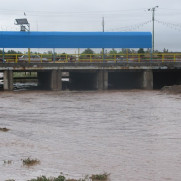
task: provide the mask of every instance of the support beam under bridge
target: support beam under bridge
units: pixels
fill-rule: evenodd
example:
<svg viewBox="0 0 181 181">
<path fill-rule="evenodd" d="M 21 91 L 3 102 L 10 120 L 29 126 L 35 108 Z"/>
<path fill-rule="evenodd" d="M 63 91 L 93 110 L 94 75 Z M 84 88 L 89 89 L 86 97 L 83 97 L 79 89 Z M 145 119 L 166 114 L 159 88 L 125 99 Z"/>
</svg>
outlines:
<svg viewBox="0 0 181 181">
<path fill-rule="evenodd" d="M 72 90 L 97 90 L 118 89 L 145 89 L 149 90 L 153 89 L 153 70 L 140 70 L 107 70 L 101 69 L 103 70 L 67 70 L 68 73 L 69 71 L 69 78 L 68 87 Z M 54 69 L 50 70 L 37 70 L 38 88 L 38 89 L 45 90 L 50 90 L 57 91 L 62 90 L 62 70 L 58 69 Z M 8 90 L 9 91 L 13 90 L 13 71 L 16 71 L 14 70 L 4 70 L 4 90 Z"/>
<path fill-rule="evenodd" d="M 56 91 L 62 90 L 62 81 L 61 79 L 62 75 L 61 70 L 52 70 L 50 71 L 38 72 L 38 86 L 42 89 L 44 89 Z"/>
<path fill-rule="evenodd" d="M 96 71 L 81 71 L 71 72 L 70 70 L 70 86 L 72 90 L 104 90 L 108 89 L 108 71 L 104 70 L 100 70 Z"/>
</svg>

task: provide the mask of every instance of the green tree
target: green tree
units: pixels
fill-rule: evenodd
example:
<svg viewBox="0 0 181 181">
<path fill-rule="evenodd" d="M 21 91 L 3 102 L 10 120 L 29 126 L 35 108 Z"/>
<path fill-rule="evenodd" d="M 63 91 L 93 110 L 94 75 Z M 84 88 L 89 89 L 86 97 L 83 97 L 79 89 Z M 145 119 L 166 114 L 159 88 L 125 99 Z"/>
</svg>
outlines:
<svg viewBox="0 0 181 181">
<path fill-rule="evenodd" d="M 60 57 L 61 60 L 65 60 L 66 59 L 66 55 L 67 55 L 65 52 L 61 54 Z"/>
<path fill-rule="evenodd" d="M 84 50 L 81 54 L 79 58 L 81 59 L 85 59 L 90 58 L 90 55 L 94 54 L 94 51 L 92 49 L 88 48 Z M 92 58 L 94 57 L 93 55 Z"/>
<path fill-rule="evenodd" d="M 109 51 L 109 54 L 117 54 L 118 53 L 113 47 L 113 49 Z"/>
<path fill-rule="evenodd" d="M 88 48 L 84 50 L 81 54 L 94 54 L 94 51 L 92 49 Z"/>
<path fill-rule="evenodd" d="M 6 54 L 21 54 L 23 53 L 19 51 L 9 50 L 4 52 Z M 4 51 L 0 50 L 0 54 L 4 53 L 2 52 Z"/>
<path fill-rule="evenodd" d="M 138 51 L 139 54 L 144 54 L 145 52 L 143 48 L 140 48 Z"/>
<path fill-rule="evenodd" d="M 163 51 L 163 53 L 168 53 L 169 52 L 168 49 L 164 48 Z"/>
</svg>

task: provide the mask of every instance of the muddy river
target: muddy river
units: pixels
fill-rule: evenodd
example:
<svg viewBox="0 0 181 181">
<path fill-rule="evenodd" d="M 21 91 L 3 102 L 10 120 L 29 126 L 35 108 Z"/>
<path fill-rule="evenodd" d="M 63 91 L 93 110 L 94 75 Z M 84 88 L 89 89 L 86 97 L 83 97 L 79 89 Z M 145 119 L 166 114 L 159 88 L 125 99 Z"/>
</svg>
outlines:
<svg viewBox="0 0 181 181">
<path fill-rule="evenodd" d="M 129 91 L 71 91 L 58 92 L 42 91 L 28 91 L 0 92 L 0 128 L 5 127 L 11 130 L 6 132 L 0 131 L 0 181 L 4 181 L 8 179 L 14 179 L 17 181 L 25 181 L 43 175 L 48 176 L 58 176 L 61 172 L 69 177 L 76 178 L 81 178 L 88 174 L 110 173 L 111 181 L 181 181 L 181 95 L 174 95 L 162 93 L 159 91 L 139 91 L 131 90 Z M 30 167 L 24 166 L 21 160 L 29 157 L 40 160 L 40 164 Z"/>
</svg>

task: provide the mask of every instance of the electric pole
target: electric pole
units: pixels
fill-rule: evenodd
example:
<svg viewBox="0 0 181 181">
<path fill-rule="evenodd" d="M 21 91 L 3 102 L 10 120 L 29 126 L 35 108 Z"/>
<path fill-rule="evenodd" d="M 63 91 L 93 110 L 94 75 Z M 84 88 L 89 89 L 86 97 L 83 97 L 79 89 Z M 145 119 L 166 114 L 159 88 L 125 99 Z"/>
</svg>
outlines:
<svg viewBox="0 0 181 181">
<path fill-rule="evenodd" d="M 103 33 L 104 31 L 104 17 L 102 17 L 102 23 Z"/>
<path fill-rule="evenodd" d="M 148 9 L 148 11 L 152 11 L 152 20 L 153 24 L 152 31 L 152 47 L 154 53 L 154 29 L 155 29 L 154 25 L 155 19 L 155 12 L 156 8 L 160 7 L 159 6 L 155 6 L 155 7 Z"/>
<path fill-rule="evenodd" d="M 104 21 L 104 17 L 102 17 L 102 29 L 104 33 L 104 24 L 105 26 Z M 102 48 L 102 51 L 103 61 L 104 63 L 104 48 Z"/>
</svg>

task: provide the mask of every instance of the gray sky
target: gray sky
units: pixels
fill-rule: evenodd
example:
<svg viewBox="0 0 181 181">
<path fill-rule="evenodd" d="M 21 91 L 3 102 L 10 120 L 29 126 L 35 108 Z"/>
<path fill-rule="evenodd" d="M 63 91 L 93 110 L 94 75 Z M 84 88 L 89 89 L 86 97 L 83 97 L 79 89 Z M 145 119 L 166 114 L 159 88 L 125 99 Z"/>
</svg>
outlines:
<svg viewBox="0 0 181 181">
<path fill-rule="evenodd" d="M 156 9 L 155 16 L 156 21 L 155 24 L 155 49 L 162 50 L 166 48 L 172 51 L 181 51 L 181 1 L 179 0 L 129 0 L 0 0 L 1 4 L 0 9 L 0 31 L 19 31 L 19 27 L 14 25 L 14 20 L 17 18 L 24 18 L 24 12 L 26 13 L 26 17 L 29 21 L 31 25 L 31 31 L 102 31 L 102 18 L 104 15 L 105 21 L 105 31 L 152 31 L 152 13 L 147 9 L 156 6 L 160 7 Z"/>
</svg>

